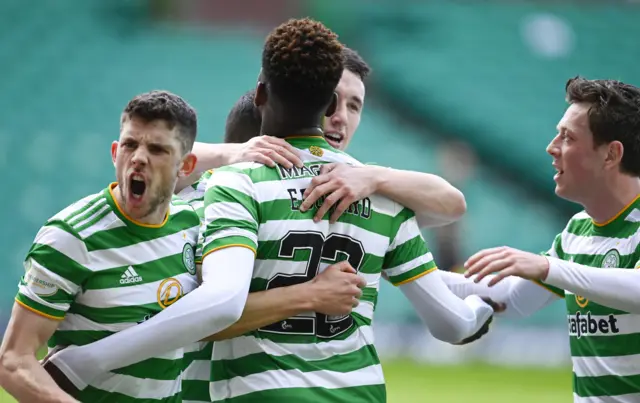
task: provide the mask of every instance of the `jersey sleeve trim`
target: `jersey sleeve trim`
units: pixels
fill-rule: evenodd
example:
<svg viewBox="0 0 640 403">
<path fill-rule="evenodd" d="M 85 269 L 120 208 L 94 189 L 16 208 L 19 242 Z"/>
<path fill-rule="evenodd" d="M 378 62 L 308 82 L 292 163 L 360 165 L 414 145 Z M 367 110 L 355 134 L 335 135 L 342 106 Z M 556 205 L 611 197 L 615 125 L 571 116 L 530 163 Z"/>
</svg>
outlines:
<svg viewBox="0 0 640 403">
<path fill-rule="evenodd" d="M 424 276 L 434 272 L 439 269 L 437 267 L 433 267 L 433 268 L 427 270 L 414 276 L 396 283 L 391 283 L 395 286 L 400 286 L 409 283 L 418 279 Z"/>
<path fill-rule="evenodd" d="M 205 257 L 214 252 L 220 250 L 232 247 L 242 247 L 246 248 L 250 250 L 254 253 L 254 257 L 257 253 L 254 247 L 245 244 L 239 243 L 233 243 L 231 244 L 223 245 L 215 247 L 212 249 L 203 254 L 201 262 Z"/>
<path fill-rule="evenodd" d="M 564 291 L 552 286 L 546 284 L 539 280 L 533 280 L 532 282 L 537 285 L 558 296 L 561 298 L 565 297 Z"/>
<path fill-rule="evenodd" d="M 20 294 L 15 298 L 15 302 L 22 307 L 34 313 L 46 318 L 51 319 L 58 321 L 64 320 L 64 316 L 57 316 L 46 313 L 41 310 L 51 310 L 27 298 L 24 295 Z M 38 308 L 43 309 L 39 310 Z"/>
</svg>

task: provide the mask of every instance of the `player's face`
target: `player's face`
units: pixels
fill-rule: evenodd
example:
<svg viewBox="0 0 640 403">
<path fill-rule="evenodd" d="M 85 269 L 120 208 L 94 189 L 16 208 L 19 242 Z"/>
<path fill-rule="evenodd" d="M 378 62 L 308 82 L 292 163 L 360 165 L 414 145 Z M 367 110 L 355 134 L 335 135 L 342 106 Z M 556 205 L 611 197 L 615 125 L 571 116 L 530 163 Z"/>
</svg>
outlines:
<svg viewBox="0 0 640 403">
<path fill-rule="evenodd" d="M 195 165 L 195 156 L 191 154 L 183 155 L 182 147 L 178 135 L 178 126 L 170 130 L 165 121 L 159 120 L 148 122 L 134 117 L 125 121 L 122 125 L 119 141 L 112 143 L 112 157 L 115 165 L 118 184 L 116 195 L 121 206 L 130 217 L 143 222 L 158 214 L 164 216 L 175 187 L 178 177 L 187 175 L 192 172 Z"/>
<path fill-rule="evenodd" d="M 556 194 L 563 198 L 582 204 L 589 200 L 594 192 L 598 192 L 606 179 L 604 166 L 606 158 L 606 147 L 594 147 L 593 136 L 589 126 L 588 117 L 589 104 L 571 104 L 557 126 L 558 133 L 548 146 L 547 151 L 553 158 L 553 165 L 557 172 L 554 178 L 556 185 Z"/>
<path fill-rule="evenodd" d="M 338 103 L 335 113 L 331 116 L 325 119 L 325 126 L 324 128 L 326 141 L 333 147 L 340 150 L 346 149 L 359 125 L 364 102 L 365 92 L 365 87 L 363 81 L 355 74 L 350 71 L 345 69 L 336 90 L 338 97 Z"/>
</svg>

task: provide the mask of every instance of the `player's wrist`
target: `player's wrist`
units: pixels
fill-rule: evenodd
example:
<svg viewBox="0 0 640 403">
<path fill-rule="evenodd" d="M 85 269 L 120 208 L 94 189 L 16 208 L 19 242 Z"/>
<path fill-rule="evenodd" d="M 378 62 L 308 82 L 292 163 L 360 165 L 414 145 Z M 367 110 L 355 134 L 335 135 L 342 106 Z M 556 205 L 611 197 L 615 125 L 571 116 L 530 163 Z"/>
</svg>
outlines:
<svg viewBox="0 0 640 403">
<path fill-rule="evenodd" d="M 390 169 L 385 167 L 368 165 L 362 168 L 366 169 L 369 174 L 370 180 L 372 181 L 375 192 L 379 192 L 386 188 L 390 182 L 389 177 L 389 173 Z"/>
<path fill-rule="evenodd" d="M 294 314 L 298 314 L 304 312 L 313 312 L 317 310 L 320 302 L 320 298 L 317 286 L 316 286 L 314 281 L 310 281 L 305 283 L 294 285 L 289 287 L 291 293 L 288 299 L 287 304 L 291 310 L 295 312 Z"/>
</svg>

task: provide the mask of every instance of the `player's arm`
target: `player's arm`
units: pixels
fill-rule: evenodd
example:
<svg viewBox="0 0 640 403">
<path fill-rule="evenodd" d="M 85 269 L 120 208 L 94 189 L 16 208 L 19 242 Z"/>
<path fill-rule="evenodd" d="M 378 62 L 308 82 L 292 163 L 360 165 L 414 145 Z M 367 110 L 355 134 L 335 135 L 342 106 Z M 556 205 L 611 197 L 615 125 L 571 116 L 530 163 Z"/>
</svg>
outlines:
<svg viewBox="0 0 640 403">
<path fill-rule="evenodd" d="M 215 170 L 208 182 L 208 187 L 205 193 L 205 211 L 203 240 L 202 283 L 199 287 L 149 320 L 86 346 L 65 349 L 53 355 L 49 360 L 79 389 L 84 389 L 90 381 L 102 373 L 130 365 L 175 350 L 219 332 L 232 325 L 241 317 L 248 293 L 254 266 L 258 223 L 257 208 L 252 181 L 249 176 L 231 166 Z"/>
<path fill-rule="evenodd" d="M 26 272 L 20 282 L 11 318 L 0 349 L 0 385 L 20 401 L 31 402 L 75 402 L 76 400 L 62 391 L 40 365 L 36 358 L 36 353 L 55 332 L 84 281 L 90 276 L 91 272 L 86 266 L 88 254 L 85 247 L 71 226 L 64 222 L 52 220 L 39 231 L 25 261 Z"/>
<path fill-rule="evenodd" d="M 543 280 L 546 284 L 566 290 L 602 305 L 640 315 L 640 300 L 637 295 L 640 288 L 640 271 L 636 269 L 620 268 L 609 268 L 605 269 L 587 266 L 553 257 L 547 257 L 548 263 L 548 273 Z M 639 268 L 640 260 L 634 267 Z"/>
<path fill-rule="evenodd" d="M 465 195 L 441 177 L 432 174 L 394 169 L 370 165 L 355 167 L 344 164 L 328 164 L 322 167 L 321 174 L 313 179 L 310 186 L 306 190 L 304 195 L 305 199 L 301 206 L 301 212 L 309 209 L 322 195 L 328 195 L 315 216 L 319 221 L 334 204 L 336 208 L 330 217 L 334 222 L 353 203 L 375 193 L 383 195 L 416 212 L 418 223 L 421 227 L 433 227 L 445 225 L 460 219 L 466 210 Z"/>
<path fill-rule="evenodd" d="M 62 390 L 42 367 L 35 356 L 37 352 L 53 334 L 58 326 L 59 321 L 42 316 L 27 309 L 16 302 L 13 308 L 11 317 L 0 350 L 0 386 L 19 401 L 28 402 L 59 403 L 75 402 L 77 401 Z"/>
<path fill-rule="evenodd" d="M 438 274 L 432 255 L 428 250 L 420 232 L 413 212 L 404 208 L 394 219 L 397 229 L 384 259 L 384 270 L 390 282 L 398 287 L 409 300 L 427 326 L 432 335 L 440 340 L 452 343 L 458 343 L 477 333 L 493 315 L 493 309 L 479 297 L 475 295 L 470 296 L 462 300 L 451 292 Z"/>
<path fill-rule="evenodd" d="M 240 162 L 256 162 L 271 166 L 280 164 L 288 168 L 293 165 L 301 166 L 302 162 L 295 148 L 282 139 L 268 136 L 258 136 L 245 143 L 226 143 L 218 144 L 195 142 L 192 152 L 197 156 L 197 162 L 194 171 L 189 177 L 179 179 L 175 192 L 178 192 L 196 181 L 202 173 L 208 170 Z"/>
<path fill-rule="evenodd" d="M 477 283 L 471 278 L 467 278 L 462 274 L 453 272 L 439 271 L 438 273 L 449 289 L 457 296 L 461 298 L 465 298 L 472 295 L 477 295 L 482 297 L 486 297 L 496 302 L 504 304 L 506 308 L 505 311 L 497 314 L 504 317 L 517 318 L 523 318 L 531 315 L 546 306 L 562 298 L 561 296 L 540 285 L 528 280 L 516 277 L 510 277 L 491 287 L 487 285 L 493 276 L 488 276 Z"/>
<path fill-rule="evenodd" d="M 352 309 L 357 306 L 362 293 L 361 289 L 366 285 L 366 281 L 357 275 L 355 270 L 345 261 L 330 266 L 312 280 L 306 283 L 263 291 L 250 293 L 240 320 L 230 327 L 206 339 L 210 341 L 229 339 L 277 322 L 304 312 L 317 312 L 334 316 L 339 316 L 351 313 Z"/>
</svg>

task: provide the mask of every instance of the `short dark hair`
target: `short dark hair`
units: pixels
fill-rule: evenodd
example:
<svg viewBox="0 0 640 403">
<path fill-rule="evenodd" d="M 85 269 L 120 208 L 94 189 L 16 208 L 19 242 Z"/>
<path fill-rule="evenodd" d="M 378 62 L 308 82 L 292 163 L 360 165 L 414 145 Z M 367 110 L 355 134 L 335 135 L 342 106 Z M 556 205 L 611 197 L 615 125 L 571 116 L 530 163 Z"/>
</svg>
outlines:
<svg viewBox="0 0 640 403">
<path fill-rule="evenodd" d="M 344 60 L 344 68 L 349 71 L 358 76 L 363 82 L 371 73 L 372 69 L 358 53 L 358 52 L 352 49 L 345 46 L 342 51 Z"/>
<path fill-rule="evenodd" d="M 588 112 L 589 126 L 593 136 L 595 146 L 617 141 L 621 142 L 624 150 L 621 162 L 621 172 L 640 177 L 640 88 L 614 80 L 589 80 L 578 76 L 569 80 L 566 85 L 566 99 L 570 104 L 579 103 L 586 103 L 591 105 Z"/>
<path fill-rule="evenodd" d="M 170 130 L 178 126 L 183 153 L 187 153 L 191 151 L 197 134 L 197 115 L 195 110 L 183 99 L 179 96 L 167 91 L 156 90 L 135 96 L 125 107 L 121 119 L 121 124 L 134 117 L 149 122 L 160 120 L 165 121 Z"/>
<path fill-rule="evenodd" d="M 341 78 L 344 67 L 342 52 L 343 46 L 338 40 L 336 34 L 319 22 L 306 18 L 301 19 L 291 19 L 274 29 L 267 38 L 264 47 L 262 57 L 262 73 L 267 82 L 267 86 L 277 98 L 291 108 L 315 113 L 327 107 Z"/>
<path fill-rule="evenodd" d="M 254 103 L 255 99 L 256 90 L 252 89 L 244 94 L 234 105 L 230 111 L 226 119 L 224 143 L 243 143 L 259 135 L 262 121 L 260 112 L 258 108 Z"/>
</svg>

